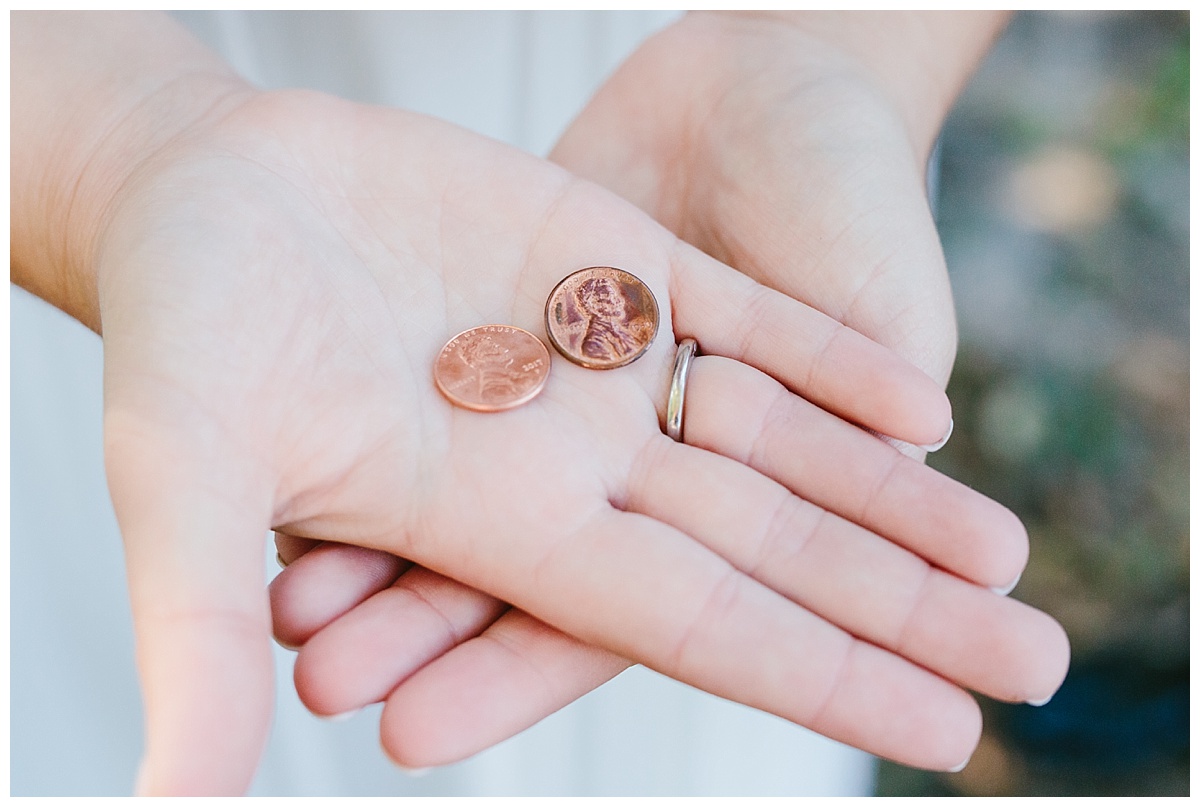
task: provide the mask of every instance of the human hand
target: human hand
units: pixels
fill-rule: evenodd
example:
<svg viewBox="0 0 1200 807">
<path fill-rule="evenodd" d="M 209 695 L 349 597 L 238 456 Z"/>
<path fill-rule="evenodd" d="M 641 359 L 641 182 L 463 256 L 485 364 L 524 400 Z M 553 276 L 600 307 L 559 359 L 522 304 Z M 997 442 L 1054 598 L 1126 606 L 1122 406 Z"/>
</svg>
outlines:
<svg viewBox="0 0 1200 807">
<path fill-rule="evenodd" d="M 940 119 L 920 118 L 888 96 L 887 81 L 824 41 L 802 49 L 795 40 L 806 33 L 776 20 L 694 15 L 648 44 L 617 73 L 568 132 L 554 154 L 558 161 L 625 194 L 701 246 L 766 283 L 845 318 L 853 326 L 894 347 L 944 382 L 953 355 L 954 326 L 941 255 L 924 196 L 924 157 Z M 438 764 L 460 758 L 514 733 L 607 679 L 626 663 L 611 655 L 607 664 L 570 637 L 528 623 L 528 616 L 512 611 L 485 631 L 505 606 L 416 568 L 386 587 L 400 567 L 397 560 L 331 545 L 279 577 L 273 587 L 277 633 L 290 644 L 306 643 L 297 661 L 297 685 L 305 701 L 319 714 L 338 712 L 387 698 L 382 728 L 388 752 L 408 765 Z M 476 610 L 457 621 L 434 615 L 430 601 L 455 614 L 472 601 Z M 820 502 L 822 491 L 797 478 L 792 489 Z M 305 549 L 284 538 L 283 552 L 291 561 Z M 364 664 L 360 647 L 370 633 L 373 656 Z M 383 589 L 364 609 L 353 606 Z M 355 579 L 362 563 L 374 572 Z M 423 592 L 418 598 L 404 593 L 411 585 Z M 463 648 L 438 658 L 465 640 Z"/>
<path fill-rule="evenodd" d="M 793 472 L 786 433 L 754 450 L 759 428 L 816 411 L 762 371 L 861 424 L 911 440 L 930 440 L 946 428 L 947 403 L 936 385 L 871 342 L 682 245 L 630 205 L 541 161 L 434 121 L 309 94 L 254 95 L 185 131 L 140 163 L 116 193 L 100 231 L 95 263 L 105 347 L 106 450 L 112 496 L 126 545 L 149 728 L 143 792 L 238 790 L 247 783 L 268 720 L 270 680 L 259 538 L 267 529 L 387 550 L 514 605 L 555 628 L 725 697 L 741 700 L 892 756 L 939 766 L 970 743 L 974 705 L 962 691 L 898 655 L 856 640 L 835 624 L 784 595 L 789 586 L 727 539 L 730 518 L 778 539 L 766 558 L 813 530 L 812 547 L 878 539 L 793 498 L 783 486 L 739 463 L 753 454 L 782 477 Z M 658 341 L 641 360 L 616 372 L 588 371 L 558 359 L 540 398 L 503 415 L 481 415 L 449 407 L 430 384 L 431 361 L 448 335 L 490 321 L 539 328 L 546 292 L 568 271 L 599 262 L 633 268 L 658 294 L 664 317 Z M 979 497 L 950 496 L 981 546 L 956 566 L 956 549 L 902 525 L 895 536 L 968 577 L 1002 584 L 1024 563 L 1023 534 L 1010 516 Z M 688 435 L 713 453 L 669 441 L 659 427 L 673 351 L 671 333 L 696 336 L 709 354 L 696 367 L 689 396 Z M 888 498 L 909 484 L 937 492 L 901 471 L 870 504 L 862 482 L 886 471 L 875 457 L 859 457 L 829 494 L 869 525 L 890 520 Z M 968 729 L 910 753 L 893 738 L 864 727 L 855 710 L 876 707 Z M 1040 616 L 1001 607 L 998 618 L 1014 642 L 1058 640 Z M 1028 675 L 997 659 L 997 672 L 1018 696 L 1053 686 L 1053 671 Z M 894 583 L 908 596 L 926 573 L 920 562 Z M 695 512 L 695 492 L 719 508 Z"/>
<path fill-rule="evenodd" d="M 953 306 L 940 243 L 926 198 L 926 162 L 944 116 L 1005 17 L 994 13 L 700 13 L 691 13 L 643 45 L 608 80 L 555 146 L 551 159 L 636 203 L 683 239 L 761 282 L 806 303 L 900 353 L 944 385 L 952 366 L 956 340 Z"/>
<path fill-rule="evenodd" d="M 481 453 L 461 441 L 481 416 L 452 412 L 429 389 L 427 364 L 449 321 L 495 308 L 518 324 L 543 297 L 536 274 L 558 276 L 584 252 L 638 267 L 674 311 L 674 325 L 701 338 L 708 352 L 748 360 L 852 420 L 911 440 L 930 439 L 945 427 L 944 398 L 920 378 L 841 329 L 729 276 L 606 195 L 531 161 L 431 122 L 301 94 L 253 96 L 155 16 L 22 15 L 14 31 L 13 278 L 105 334 L 106 438 L 112 493 L 124 533 L 147 704 L 148 748 L 141 792 L 227 791 L 245 786 L 266 726 L 269 663 L 258 643 L 267 619 L 259 587 L 257 539 L 266 526 L 387 548 L 486 588 L 575 633 L 718 692 L 800 719 L 816 694 L 801 685 L 832 670 L 795 658 L 796 634 L 853 650 L 850 673 L 875 659 L 893 684 L 934 690 L 928 703 L 953 709 L 971 701 L 936 677 L 866 645 L 735 571 L 725 560 L 665 527 L 665 544 L 635 542 L 632 554 L 656 551 L 658 563 L 624 565 L 628 549 L 578 574 L 544 563 L 558 590 L 528 589 L 527 571 L 546 533 L 525 530 L 503 495 L 455 508 L 462 489 L 426 481 L 409 501 L 389 500 L 417 471 L 454 465 L 469 474 L 505 459 L 519 429 Z M 578 412 L 640 411 L 633 424 L 597 417 L 588 429 L 572 417 L 566 442 L 537 428 L 528 457 L 596 441 L 578 476 L 552 479 L 550 507 L 595 503 L 598 513 L 652 532 L 658 519 L 610 512 L 612 494 L 646 494 L 629 481 L 639 436 L 664 444 L 657 423 L 669 346 L 660 344 L 605 394 L 593 395 L 587 375 L 505 419 L 567 417 L 556 402 L 581 397 Z M 732 439 L 736 453 L 748 451 L 747 432 L 716 429 L 789 394 L 738 363 L 711 357 L 698 362 L 689 407 L 689 439 Z M 730 608 L 753 613 L 754 630 L 784 635 L 772 664 L 732 669 L 702 663 L 725 643 L 754 638 L 723 623 L 693 620 L 717 574 L 742 595 Z M 1019 529 L 1004 521 L 974 535 L 988 546 L 962 574 L 987 579 L 1024 558 Z M 504 558 L 491 566 L 463 550 L 479 510 L 503 515 Z M 835 710 L 862 682 L 851 680 L 830 701 L 820 727 L 837 736 L 847 716 Z M 605 573 L 635 585 L 608 612 Z M 1004 618 L 1014 635 L 1045 634 L 1045 621 Z M 688 462 L 720 481 L 728 471 L 710 467 L 717 454 Z M 801 687 L 769 677 L 772 671 L 797 670 Z M 388 308 L 399 299 L 418 313 L 401 321 Z M 666 651 L 672 631 L 688 640 L 679 656 Z M 660 463 L 694 450 L 667 443 Z M 534 473 L 526 467 L 502 480 L 516 484 Z M 432 298 L 441 304 L 441 317 L 418 305 Z M 517 294 L 498 303 L 494 287 Z M 748 497 L 760 476 L 744 477 Z M 973 498 L 967 508 L 997 512 Z M 749 328 L 742 309 L 759 314 Z"/>
</svg>

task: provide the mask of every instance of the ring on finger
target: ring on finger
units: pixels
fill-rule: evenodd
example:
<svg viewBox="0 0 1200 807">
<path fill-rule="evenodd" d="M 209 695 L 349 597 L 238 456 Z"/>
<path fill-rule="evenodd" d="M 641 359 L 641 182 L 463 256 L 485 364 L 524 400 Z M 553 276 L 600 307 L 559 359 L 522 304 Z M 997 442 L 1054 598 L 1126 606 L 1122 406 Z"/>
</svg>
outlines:
<svg viewBox="0 0 1200 807">
<path fill-rule="evenodd" d="M 667 403 L 666 422 L 666 434 L 677 442 L 683 442 L 684 436 L 685 392 L 692 362 L 698 351 L 698 344 L 695 339 L 685 338 L 678 345 Z"/>
</svg>

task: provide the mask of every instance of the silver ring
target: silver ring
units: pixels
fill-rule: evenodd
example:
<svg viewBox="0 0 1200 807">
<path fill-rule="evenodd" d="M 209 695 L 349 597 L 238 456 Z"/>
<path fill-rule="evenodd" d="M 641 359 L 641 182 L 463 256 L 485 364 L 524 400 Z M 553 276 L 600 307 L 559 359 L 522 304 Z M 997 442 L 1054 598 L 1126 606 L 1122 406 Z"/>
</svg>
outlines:
<svg viewBox="0 0 1200 807">
<path fill-rule="evenodd" d="M 685 338 L 678 345 L 667 403 L 666 422 L 666 434 L 677 442 L 683 442 L 685 392 L 692 361 L 698 351 L 698 343 L 693 338 Z"/>
</svg>

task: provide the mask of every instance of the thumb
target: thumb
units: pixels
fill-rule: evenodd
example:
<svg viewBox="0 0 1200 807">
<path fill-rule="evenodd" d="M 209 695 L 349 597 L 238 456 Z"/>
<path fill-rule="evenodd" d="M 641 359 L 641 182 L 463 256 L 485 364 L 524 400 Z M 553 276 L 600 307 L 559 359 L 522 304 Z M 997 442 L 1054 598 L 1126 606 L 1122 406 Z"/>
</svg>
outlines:
<svg viewBox="0 0 1200 807">
<path fill-rule="evenodd" d="M 212 795 L 245 793 L 252 779 L 269 729 L 273 693 L 270 618 L 264 582 L 262 541 L 269 526 L 271 500 L 246 479 L 245 465 L 221 456 L 220 439 L 205 441 L 204 432 L 155 426 L 131 413 L 108 411 L 105 417 L 105 453 L 110 490 L 124 542 L 145 712 L 146 748 L 137 784 L 138 795 Z"/>
</svg>

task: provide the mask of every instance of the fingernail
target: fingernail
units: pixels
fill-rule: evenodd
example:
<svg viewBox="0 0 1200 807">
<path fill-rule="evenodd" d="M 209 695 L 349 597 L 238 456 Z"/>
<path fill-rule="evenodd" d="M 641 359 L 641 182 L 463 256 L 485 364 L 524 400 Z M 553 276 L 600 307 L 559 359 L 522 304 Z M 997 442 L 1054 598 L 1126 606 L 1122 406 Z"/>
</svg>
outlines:
<svg viewBox="0 0 1200 807">
<path fill-rule="evenodd" d="M 965 769 L 970 760 L 970 756 L 961 763 L 947 770 L 951 773 L 956 773 L 960 772 Z"/>
<path fill-rule="evenodd" d="M 991 590 L 1001 596 L 1006 596 L 1014 590 L 1021 578 L 1021 574 L 1020 572 L 1011 583 L 1003 587 L 997 587 L 991 588 Z"/>
<path fill-rule="evenodd" d="M 281 553 L 277 551 L 276 555 L 276 559 L 277 563 L 281 569 L 287 569 L 288 563 L 284 559 Z"/>
<path fill-rule="evenodd" d="M 397 764 L 396 765 L 397 768 L 409 776 L 416 778 L 424 777 L 434 769 L 430 767 L 418 768 L 412 768 Z"/>
<path fill-rule="evenodd" d="M 341 713 L 332 715 L 317 715 L 320 719 L 330 722 L 344 722 L 349 720 L 362 711 L 361 707 Z"/>
<path fill-rule="evenodd" d="M 286 650 L 294 652 L 298 652 L 300 646 L 293 646 L 288 644 L 281 640 L 277 637 L 273 637 L 274 641 L 281 647 Z"/>
<path fill-rule="evenodd" d="M 1025 701 L 1028 705 L 1036 707 L 1040 707 L 1046 705 L 1053 698 L 1053 694 L 1043 699 L 1039 700 L 1031 700 Z"/>
<path fill-rule="evenodd" d="M 946 445 L 953 431 L 954 425 L 953 419 L 951 419 L 950 425 L 944 437 L 939 441 L 933 444 L 927 445 L 917 446 L 930 453 L 935 452 L 939 450 Z"/>
</svg>

